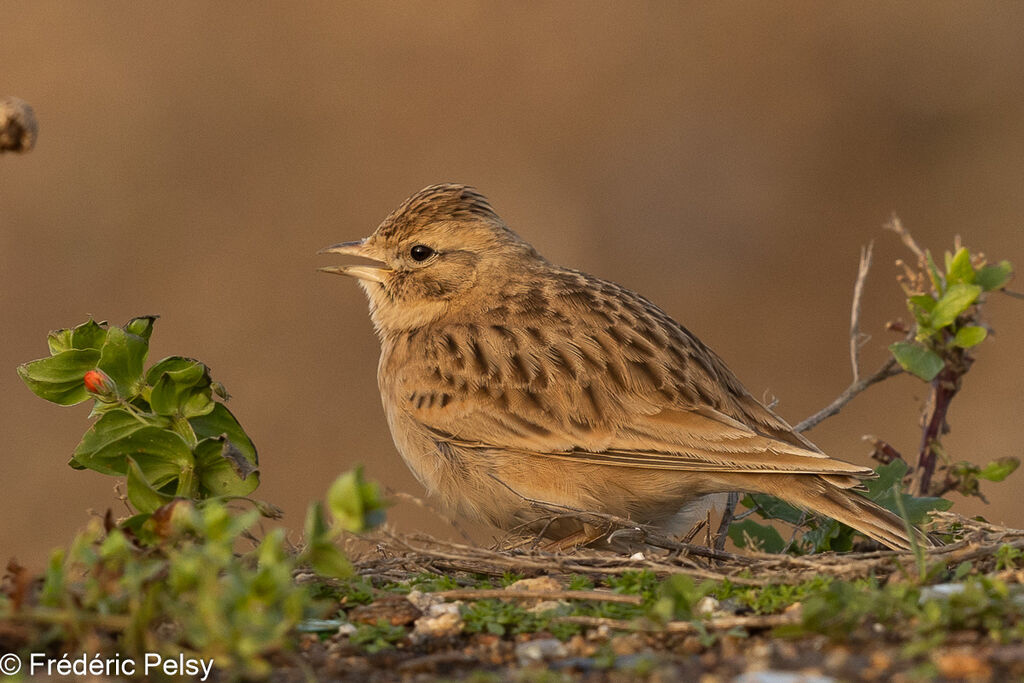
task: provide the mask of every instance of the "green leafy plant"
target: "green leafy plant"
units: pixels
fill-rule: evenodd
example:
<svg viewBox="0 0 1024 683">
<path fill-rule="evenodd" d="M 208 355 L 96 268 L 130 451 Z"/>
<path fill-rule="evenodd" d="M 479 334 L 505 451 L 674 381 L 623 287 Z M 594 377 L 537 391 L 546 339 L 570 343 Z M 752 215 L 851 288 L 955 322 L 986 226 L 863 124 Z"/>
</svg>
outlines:
<svg viewBox="0 0 1024 683">
<path fill-rule="evenodd" d="M 870 385 L 904 371 L 930 384 L 930 394 L 921 419 L 923 433 L 916 466 L 910 466 L 895 447 L 874 437 L 872 457 L 881 462 L 877 479 L 866 481 L 866 496 L 915 525 L 924 523 L 930 510 L 947 510 L 953 503 L 941 497 L 951 491 L 981 498 L 980 481 L 1001 482 L 1020 466 L 1019 459 L 1008 455 L 983 465 L 949 459 L 942 447 L 941 438 L 949 429 L 946 418 L 951 403 L 974 360 L 974 349 L 988 337 L 989 327 L 981 320 L 986 294 L 1003 290 L 1012 277 L 1014 268 L 1007 260 L 991 265 L 981 253 L 973 253 L 957 241 L 952 252 L 945 252 L 943 269 L 938 267 L 930 251 L 921 248 L 895 217 L 889 226 L 917 257 L 917 269 L 899 260 L 903 272 L 898 279 L 915 322 L 911 329 L 903 322 L 890 323 L 888 328 L 904 333 L 906 338 L 889 346 L 892 358 L 874 377 L 859 379 L 857 368 L 857 323 L 859 302 L 855 294 L 852 342 L 855 382 L 834 405 L 801 424 L 813 426 Z M 741 502 L 763 519 L 781 521 L 804 530 L 787 542 L 775 527 L 747 517 L 731 524 L 727 535 L 737 546 L 753 548 L 765 552 L 794 552 L 849 551 L 858 533 L 837 522 L 812 516 L 768 495 L 747 495 Z M 869 249 L 862 259 L 858 293 L 870 262 Z"/>
<path fill-rule="evenodd" d="M 900 281 L 907 296 L 907 304 L 916 324 L 912 340 L 893 343 L 888 347 L 902 368 L 930 383 L 947 367 L 963 363 L 966 350 L 984 341 L 988 335 L 988 328 L 980 321 L 980 308 L 985 293 L 1003 289 L 1014 273 L 1010 262 L 1005 260 L 997 264 L 987 264 L 983 255 L 973 254 L 965 247 L 957 245 L 955 252 L 945 252 L 945 269 L 939 269 L 930 251 L 924 250 L 918 272 L 908 267 Z"/>
<path fill-rule="evenodd" d="M 123 327 L 90 320 L 74 328 L 52 331 L 48 337 L 50 356 L 18 366 L 18 374 L 34 394 L 65 407 L 93 400 L 91 416 L 97 418 L 75 449 L 69 464 L 73 467 L 126 478 L 128 500 L 137 511 L 148 515 L 175 498 L 196 499 L 245 497 L 259 485 L 258 458 L 253 443 L 223 401 L 229 396 L 223 386 L 211 379 L 209 369 L 202 362 L 175 355 L 144 369 L 156 315 L 130 319 Z"/>
<path fill-rule="evenodd" d="M 367 652 L 372 654 L 393 648 L 407 637 L 407 632 L 405 628 L 399 625 L 392 625 L 386 619 L 380 618 L 373 624 L 362 624 L 358 626 L 356 632 L 349 637 L 349 641 L 354 645 L 360 646 Z"/>
<path fill-rule="evenodd" d="M 998 642 L 1011 642 L 1020 638 L 1024 630 L 1020 605 L 1021 593 L 1018 586 L 1011 587 L 996 578 L 985 576 L 968 576 L 947 594 L 934 594 L 915 584 L 900 582 L 891 582 L 883 586 L 835 581 L 825 590 L 809 596 L 804 603 L 802 623 L 797 626 L 780 628 L 778 632 L 785 635 L 823 634 L 846 641 L 878 638 L 878 630 L 867 628 L 873 626 L 880 630 L 901 629 L 907 640 L 903 650 L 903 656 L 912 657 L 926 654 L 947 639 L 952 632 L 975 629 Z"/>
<path fill-rule="evenodd" d="M 292 644 L 291 634 L 316 607 L 317 584 L 297 584 L 291 576 L 305 564 L 325 578 L 352 577 L 354 569 L 335 543 L 345 531 L 362 532 L 382 523 L 385 503 L 376 484 L 366 481 L 360 468 L 341 475 L 329 487 L 326 504 L 314 502 L 307 516 L 305 549 L 298 554 L 288 551 L 283 529 L 272 530 L 260 540 L 252 533 L 259 515 L 280 516 L 275 506 L 245 497 L 259 485 L 256 448 L 224 403 L 228 395 L 202 362 L 176 355 L 144 368 L 156 316 L 145 316 L 116 327 L 90 320 L 74 328 L 49 333 L 50 356 L 19 366 L 18 374 L 35 394 L 63 406 L 92 401 L 93 423 L 75 449 L 70 466 L 125 478 L 128 503 L 138 513 L 117 525 L 111 515 L 93 520 L 69 547 L 54 552 L 36 598 L 17 588 L 12 599 L 0 592 L 0 618 L 15 617 L 24 623 L 55 626 L 40 634 L 36 650 L 55 638 L 71 644 L 101 632 L 112 639 L 119 654 L 137 656 L 149 652 L 195 652 L 235 675 L 266 676 L 270 670 L 265 656 Z M 243 513 L 228 506 L 241 497 L 255 505 Z M 237 550 L 248 541 L 254 548 L 246 553 Z"/>
<path fill-rule="evenodd" d="M 986 294 L 1004 289 L 1014 274 L 1009 260 L 990 265 L 981 253 L 973 253 L 957 242 L 952 252 L 944 252 L 944 268 L 939 268 L 929 250 L 922 250 L 898 224 L 896 230 L 917 257 L 917 268 L 902 263 L 905 271 L 899 280 L 907 299 L 907 305 L 914 319 L 914 328 L 908 331 L 908 339 L 889 345 L 892 355 L 903 369 L 930 384 L 930 395 L 922 419 L 923 435 L 912 483 L 918 495 L 940 495 L 951 490 L 980 497 L 979 480 L 1000 481 L 1020 465 L 1017 458 L 1004 458 L 980 468 L 967 462 L 952 463 L 946 458 L 941 445 L 941 438 L 948 430 L 946 419 L 951 401 L 961 389 L 963 379 L 974 362 L 973 349 L 987 338 L 990 329 L 981 318 Z M 943 477 L 935 477 L 938 464 L 943 463 Z"/>
<path fill-rule="evenodd" d="M 308 508 L 305 526 L 305 547 L 299 556 L 299 561 L 310 566 L 321 576 L 346 579 L 354 576 L 354 569 L 345 555 L 335 543 L 344 531 L 359 533 L 370 529 L 383 522 L 385 505 L 377 483 L 365 481 L 361 466 L 338 477 L 327 491 L 327 506 L 334 521 L 333 525 L 328 523 L 322 503 L 314 502 Z"/>
<path fill-rule="evenodd" d="M 68 643 L 96 628 L 117 638 L 117 653 L 138 658 L 148 652 L 175 653 L 188 650 L 213 661 L 219 669 L 259 677 L 269 673 L 268 654 L 289 647 L 288 635 L 313 605 L 307 589 L 292 581 L 295 559 L 286 552 L 283 529 L 268 533 L 253 550 L 239 556 L 234 549 L 247 538 L 259 514 L 254 510 L 235 515 L 219 501 L 209 501 L 201 507 L 180 499 L 162 509 L 149 520 L 157 525 L 161 543 L 141 547 L 127 530 L 104 527 L 102 520 L 94 519 L 69 547 L 53 553 L 43 582 L 38 605 L 23 609 L 18 615 L 22 621 L 60 624 L 62 641 Z"/>
</svg>

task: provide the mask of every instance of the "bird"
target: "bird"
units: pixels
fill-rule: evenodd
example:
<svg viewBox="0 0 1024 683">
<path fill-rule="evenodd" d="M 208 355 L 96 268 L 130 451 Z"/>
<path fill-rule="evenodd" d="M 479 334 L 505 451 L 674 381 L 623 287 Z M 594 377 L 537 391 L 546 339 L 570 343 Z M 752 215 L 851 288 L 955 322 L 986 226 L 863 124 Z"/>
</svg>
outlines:
<svg viewBox="0 0 1024 683">
<path fill-rule="evenodd" d="M 447 183 L 428 186 L 405 200 L 366 238 L 325 247 L 319 253 L 363 258 L 366 262 L 319 269 L 355 278 L 368 300 L 370 318 L 381 346 L 377 377 L 386 419 L 397 450 L 418 481 L 451 512 L 504 529 L 533 529 L 554 542 L 595 541 L 593 529 L 570 517 L 541 523 L 531 501 L 625 518 L 668 533 L 679 533 L 709 497 L 730 492 L 767 493 L 802 509 L 828 516 L 897 551 L 912 548 L 910 533 L 927 546 L 928 538 L 858 492 L 875 471 L 827 455 L 751 394 L 717 354 L 653 302 L 620 284 L 550 262 L 504 222 L 484 196 L 471 186 Z"/>
</svg>

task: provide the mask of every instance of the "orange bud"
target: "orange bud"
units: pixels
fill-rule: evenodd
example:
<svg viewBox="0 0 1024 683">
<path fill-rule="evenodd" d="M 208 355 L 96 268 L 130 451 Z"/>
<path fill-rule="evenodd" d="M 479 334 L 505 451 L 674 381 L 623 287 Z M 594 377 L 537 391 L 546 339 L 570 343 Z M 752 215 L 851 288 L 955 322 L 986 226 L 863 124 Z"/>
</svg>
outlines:
<svg viewBox="0 0 1024 683">
<path fill-rule="evenodd" d="M 103 396 L 108 396 L 114 394 L 114 386 L 111 378 L 102 371 L 93 369 L 86 372 L 83 379 L 86 388 L 89 392 Z"/>
</svg>

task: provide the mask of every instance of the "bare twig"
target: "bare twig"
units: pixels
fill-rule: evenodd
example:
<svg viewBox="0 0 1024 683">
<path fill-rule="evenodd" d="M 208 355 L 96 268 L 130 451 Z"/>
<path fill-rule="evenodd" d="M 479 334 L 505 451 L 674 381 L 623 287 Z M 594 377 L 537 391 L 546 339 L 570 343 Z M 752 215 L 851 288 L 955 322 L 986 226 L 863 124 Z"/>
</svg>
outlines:
<svg viewBox="0 0 1024 683">
<path fill-rule="evenodd" d="M 872 263 L 873 241 L 870 241 L 866 247 L 862 247 L 861 251 L 857 278 L 855 284 L 851 310 L 850 341 L 850 357 L 854 382 L 860 381 L 859 352 L 863 342 L 861 336 L 860 325 L 861 301 L 865 282 Z"/>
<path fill-rule="evenodd" d="M 594 590 L 587 591 L 561 590 L 552 591 L 538 590 L 478 589 L 457 589 L 437 592 L 430 594 L 448 600 L 479 600 L 483 599 L 522 600 L 587 600 L 639 605 L 643 603 L 643 598 L 638 595 L 630 595 Z"/>
<path fill-rule="evenodd" d="M 613 630 L 650 632 L 689 633 L 697 633 L 703 630 L 729 630 L 735 628 L 744 628 L 763 629 L 792 624 L 800 623 L 800 613 L 796 610 L 779 614 L 740 616 L 726 616 L 698 622 L 684 621 L 672 621 L 665 624 L 659 624 L 644 620 L 626 620 L 587 616 L 570 616 L 554 617 L 551 623 L 562 623 L 577 624 L 593 627 L 606 627 Z"/>
<path fill-rule="evenodd" d="M 918 258 L 923 263 L 926 259 L 925 251 L 920 247 L 903 225 L 900 219 L 894 213 L 888 222 L 882 227 L 897 234 L 901 240 Z"/>
<path fill-rule="evenodd" d="M 661 575 L 683 573 L 698 579 L 729 580 L 738 585 L 761 586 L 771 582 L 764 579 L 745 576 L 739 573 L 756 560 L 752 557 L 736 556 L 737 561 L 729 563 L 730 571 L 721 572 L 699 567 L 686 557 L 651 556 L 641 559 L 604 551 L 575 550 L 572 554 L 531 551 L 513 553 L 451 543 L 420 534 L 411 537 L 391 535 L 378 543 L 378 548 L 388 554 L 374 559 L 355 561 L 361 575 L 393 573 L 395 567 L 439 573 L 462 571 L 500 576 L 509 571 L 525 575 L 552 574 L 619 575 L 625 572 L 645 569 Z M 386 530 L 377 531 L 378 537 L 386 534 Z"/>
<path fill-rule="evenodd" d="M 511 572 L 527 576 L 546 575 L 565 576 L 580 574 L 593 577 L 615 575 L 638 570 L 648 570 L 660 576 L 682 573 L 697 579 L 728 580 L 737 585 L 760 586 L 775 584 L 793 584 L 821 575 L 850 579 L 873 576 L 879 579 L 911 572 L 912 555 L 887 550 L 855 553 L 828 553 L 804 556 L 752 553 L 738 557 L 744 561 L 722 563 L 713 569 L 695 566 L 688 558 L 669 555 L 650 555 L 641 559 L 610 552 L 582 549 L 569 553 L 552 553 L 540 551 L 513 552 L 493 550 L 436 539 L 422 534 L 400 536 L 382 528 L 366 539 L 377 543 L 377 555 L 354 560 L 360 575 L 398 581 L 411 572 L 426 571 L 445 574 L 459 580 L 460 572 L 498 576 Z M 933 522 L 944 528 L 955 528 L 959 540 L 927 551 L 928 562 L 944 566 L 972 560 L 979 571 L 991 571 L 1001 545 L 1024 550 L 1024 530 L 1001 527 L 947 512 L 933 514 Z"/>
<path fill-rule="evenodd" d="M 739 501 L 739 492 L 730 492 L 716 533 L 714 548 L 720 551 L 724 550 L 725 544 L 728 537 L 728 531 L 733 521 L 736 520 L 735 511 L 737 505 Z"/>
<path fill-rule="evenodd" d="M 902 370 L 894 358 L 889 358 L 881 368 L 870 376 L 861 379 L 853 383 L 832 402 L 820 411 L 800 422 L 793 429 L 797 432 L 805 432 L 811 429 L 827 418 L 839 413 L 843 407 L 859 394 L 869 387 L 890 377 L 900 374 Z"/>
</svg>

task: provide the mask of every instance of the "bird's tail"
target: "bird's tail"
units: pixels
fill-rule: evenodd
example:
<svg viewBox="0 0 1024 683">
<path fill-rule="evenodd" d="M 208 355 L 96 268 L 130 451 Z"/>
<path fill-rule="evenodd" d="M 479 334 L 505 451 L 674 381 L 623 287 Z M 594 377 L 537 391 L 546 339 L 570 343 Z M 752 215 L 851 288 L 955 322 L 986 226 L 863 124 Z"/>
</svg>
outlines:
<svg viewBox="0 0 1024 683">
<path fill-rule="evenodd" d="M 827 477 L 815 475 L 780 475 L 786 478 L 784 485 L 772 475 L 762 477 L 755 487 L 757 491 L 776 496 L 797 507 L 828 516 L 853 528 L 880 543 L 894 550 L 909 550 L 912 546 L 907 527 L 922 547 L 934 547 L 935 543 L 925 534 L 908 524 L 899 516 L 840 484 L 834 483 Z M 852 478 L 844 478 L 843 485 L 848 480 L 853 483 Z M 749 486 L 751 481 L 744 482 Z"/>
</svg>

